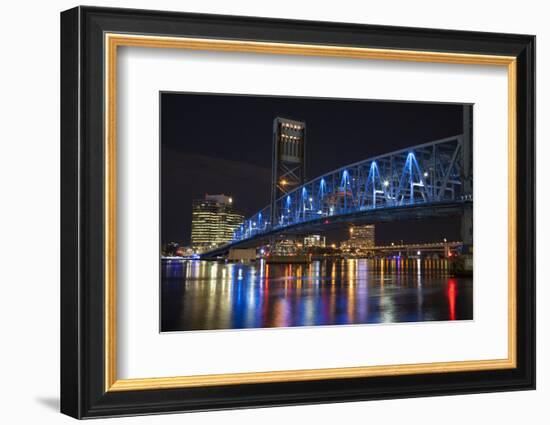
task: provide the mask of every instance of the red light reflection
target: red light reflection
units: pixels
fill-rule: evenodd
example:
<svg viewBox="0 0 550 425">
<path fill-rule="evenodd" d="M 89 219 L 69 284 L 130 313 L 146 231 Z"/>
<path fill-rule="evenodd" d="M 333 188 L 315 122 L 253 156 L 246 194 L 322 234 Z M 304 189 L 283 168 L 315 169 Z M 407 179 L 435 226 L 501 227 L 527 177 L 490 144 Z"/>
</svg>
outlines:
<svg viewBox="0 0 550 425">
<path fill-rule="evenodd" d="M 451 277 L 448 281 L 447 290 L 447 294 L 449 305 L 449 320 L 456 320 L 456 295 L 457 297 L 456 279 L 452 278 Z"/>
</svg>

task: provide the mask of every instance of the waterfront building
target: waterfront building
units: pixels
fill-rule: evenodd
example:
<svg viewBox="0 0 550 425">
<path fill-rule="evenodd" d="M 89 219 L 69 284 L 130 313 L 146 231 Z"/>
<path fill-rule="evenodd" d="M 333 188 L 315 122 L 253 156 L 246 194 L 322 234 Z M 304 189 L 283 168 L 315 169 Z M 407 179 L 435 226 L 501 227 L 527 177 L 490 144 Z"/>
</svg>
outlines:
<svg viewBox="0 0 550 425">
<path fill-rule="evenodd" d="M 314 248 L 319 247 L 324 248 L 326 245 L 326 240 L 325 236 L 317 235 L 309 235 L 305 237 L 304 236 L 304 240 L 303 244 L 304 248 Z"/>
<path fill-rule="evenodd" d="M 284 256 L 291 256 L 296 255 L 302 251 L 303 245 L 300 241 L 290 238 L 286 238 L 284 239 L 280 239 L 274 242 L 274 244 L 271 249 L 271 254 L 275 255 Z"/>
<path fill-rule="evenodd" d="M 199 253 L 212 249 L 225 244 L 232 240 L 234 231 L 244 222 L 244 216 L 235 210 L 232 197 L 223 194 L 215 195 L 210 195 L 206 194 L 204 198 L 194 200 L 192 206 L 192 218 L 191 245 L 194 252 Z"/>
</svg>

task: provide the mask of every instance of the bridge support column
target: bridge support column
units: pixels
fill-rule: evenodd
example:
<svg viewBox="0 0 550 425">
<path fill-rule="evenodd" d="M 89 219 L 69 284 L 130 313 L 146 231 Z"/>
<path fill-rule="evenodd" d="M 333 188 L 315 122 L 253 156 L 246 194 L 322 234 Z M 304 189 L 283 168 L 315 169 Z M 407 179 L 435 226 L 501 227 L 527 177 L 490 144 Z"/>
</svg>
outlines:
<svg viewBox="0 0 550 425">
<path fill-rule="evenodd" d="M 465 250 L 465 253 L 471 253 L 472 248 L 473 244 L 473 211 L 472 204 L 467 204 L 464 209 L 462 216 L 461 223 L 461 235 Z"/>
<path fill-rule="evenodd" d="M 230 248 L 228 255 L 228 261 L 252 261 L 256 260 L 256 248 Z"/>
<path fill-rule="evenodd" d="M 287 193 L 304 184 L 306 180 L 305 172 L 306 168 L 305 160 L 306 156 L 306 123 L 281 117 L 275 117 L 273 124 L 272 169 L 271 212 L 270 220 L 272 228 L 276 225 L 279 215 L 277 209 L 277 200 Z"/>
<path fill-rule="evenodd" d="M 473 120 L 473 105 L 463 105 L 463 118 L 462 165 L 461 175 L 462 183 L 462 196 L 464 200 L 471 200 L 473 196 L 472 144 Z M 473 243 L 473 208 L 471 203 L 467 202 L 465 205 L 461 222 L 461 234 L 464 247 L 464 254 L 471 254 Z"/>
</svg>

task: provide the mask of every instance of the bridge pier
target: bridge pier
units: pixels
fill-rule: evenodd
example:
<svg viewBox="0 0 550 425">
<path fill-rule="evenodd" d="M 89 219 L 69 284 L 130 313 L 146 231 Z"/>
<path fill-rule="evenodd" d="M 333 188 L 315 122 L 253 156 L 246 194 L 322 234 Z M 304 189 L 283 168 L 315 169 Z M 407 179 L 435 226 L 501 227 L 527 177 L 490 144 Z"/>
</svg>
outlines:
<svg viewBox="0 0 550 425">
<path fill-rule="evenodd" d="M 256 248 L 230 248 L 227 259 L 230 261 L 252 261 L 256 260 Z"/>
<path fill-rule="evenodd" d="M 465 253 L 471 253 L 473 245 L 473 211 L 472 204 L 466 204 L 461 218 L 461 234 L 462 240 L 464 244 L 464 249 Z"/>
<path fill-rule="evenodd" d="M 472 149 L 473 115 L 473 105 L 463 105 L 463 125 L 462 148 L 462 168 L 461 172 L 462 188 L 462 196 L 464 200 L 471 200 L 473 197 L 473 172 Z M 473 245 L 473 208 L 471 203 L 465 203 L 461 221 L 461 234 L 464 245 L 463 250 L 464 254 L 471 254 Z"/>
</svg>

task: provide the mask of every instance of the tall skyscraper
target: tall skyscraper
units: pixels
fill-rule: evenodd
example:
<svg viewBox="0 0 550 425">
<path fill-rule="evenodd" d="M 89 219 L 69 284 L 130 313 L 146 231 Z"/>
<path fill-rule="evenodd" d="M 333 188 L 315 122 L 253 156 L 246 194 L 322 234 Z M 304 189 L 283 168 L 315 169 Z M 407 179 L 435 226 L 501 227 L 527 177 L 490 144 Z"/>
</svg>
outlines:
<svg viewBox="0 0 550 425">
<path fill-rule="evenodd" d="M 203 252 L 225 244 L 232 240 L 234 231 L 243 223 L 244 217 L 235 210 L 232 198 L 223 194 L 217 195 L 210 195 L 206 194 L 204 198 L 194 200 L 192 206 L 192 219 L 191 242 L 193 251 L 197 253 Z"/>
</svg>

